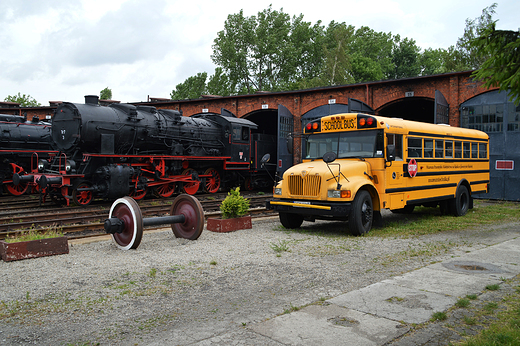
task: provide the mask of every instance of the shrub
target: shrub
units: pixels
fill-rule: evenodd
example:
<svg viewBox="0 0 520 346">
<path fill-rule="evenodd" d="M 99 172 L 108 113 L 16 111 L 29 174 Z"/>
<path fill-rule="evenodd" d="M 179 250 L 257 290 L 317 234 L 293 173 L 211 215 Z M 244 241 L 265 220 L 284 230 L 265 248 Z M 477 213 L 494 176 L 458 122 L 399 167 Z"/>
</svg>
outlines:
<svg viewBox="0 0 520 346">
<path fill-rule="evenodd" d="M 242 196 L 241 197 L 239 190 L 239 186 L 235 190 L 231 189 L 228 193 L 227 197 L 225 199 L 222 203 L 220 207 L 221 212 L 224 219 L 233 218 L 239 217 L 244 215 L 248 212 L 249 208 L 249 201 Z"/>
</svg>

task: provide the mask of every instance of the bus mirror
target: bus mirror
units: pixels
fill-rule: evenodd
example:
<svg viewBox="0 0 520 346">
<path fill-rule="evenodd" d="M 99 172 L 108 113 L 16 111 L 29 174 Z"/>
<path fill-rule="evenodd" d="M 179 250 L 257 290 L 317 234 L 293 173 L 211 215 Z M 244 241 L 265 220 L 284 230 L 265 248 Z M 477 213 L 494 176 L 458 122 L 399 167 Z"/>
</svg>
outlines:
<svg viewBox="0 0 520 346">
<path fill-rule="evenodd" d="M 289 154 L 293 154 L 293 139 L 292 134 L 288 134 L 287 137 L 287 149 Z"/>
<path fill-rule="evenodd" d="M 269 162 L 270 158 L 270 154 L 268 153 L 267 153 L 262 157 L 261 162 L 263 164 L 264 164 L 268 162 Z"/>
<path fill-rule="evenodd" d="M 323 155 L 323 161 L 326 163 L 330 163 L 334 161 L 337 157 L 336 153 L 331 151 L 332 152 L 328 152 Z"/>
<path fill-rule="evenodd" d="M 395 149 L 395 145 L 387 145 L 387 153 L 386 160 L 390 162 L 395 160 L 395 156 L 396 152 Z"/>
</svg>

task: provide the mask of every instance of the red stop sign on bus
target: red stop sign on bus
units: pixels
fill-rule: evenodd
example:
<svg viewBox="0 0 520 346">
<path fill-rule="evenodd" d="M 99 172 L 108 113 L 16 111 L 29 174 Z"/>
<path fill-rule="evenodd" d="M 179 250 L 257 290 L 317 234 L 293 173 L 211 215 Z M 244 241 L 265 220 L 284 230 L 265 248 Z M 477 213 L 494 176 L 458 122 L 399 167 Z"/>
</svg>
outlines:
<svg viewBox="0 0 520 346">
<path fill-rule="evenodd" d="M 417 173 L 418 169 L 418 165 L 415 159 L 412 158 L 409 162 L 408 165 L 408 172 L 410 177 L 415 177 Z"/>
</svg>

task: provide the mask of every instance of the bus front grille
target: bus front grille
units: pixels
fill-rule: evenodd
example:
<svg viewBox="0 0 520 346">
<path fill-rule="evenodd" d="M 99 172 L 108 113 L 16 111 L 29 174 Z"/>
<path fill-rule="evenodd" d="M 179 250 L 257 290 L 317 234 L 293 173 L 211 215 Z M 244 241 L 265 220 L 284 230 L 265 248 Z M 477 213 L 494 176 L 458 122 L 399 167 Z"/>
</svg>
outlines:
<svg viewBox="0 0 520 346">
<path fill-rule="evenodd" d="M 315 197 L 319 195 L 320 191 L 321 181 L 321 175 L 307 175 L 303 177 L 299 175 L 290 175 L 288 181 L 289 190 L 289 194 L 295 196 L 311 196 Z"/>
</svg>

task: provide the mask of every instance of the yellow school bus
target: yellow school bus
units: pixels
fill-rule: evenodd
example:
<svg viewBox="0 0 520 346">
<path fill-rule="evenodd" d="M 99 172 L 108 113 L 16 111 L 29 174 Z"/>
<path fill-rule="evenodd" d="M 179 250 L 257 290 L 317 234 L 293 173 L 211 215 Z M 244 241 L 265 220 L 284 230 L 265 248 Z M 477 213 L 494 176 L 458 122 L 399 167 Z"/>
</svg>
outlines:
<svg viewBox="0 0 520 346">
<path fill-rule="evenodd" d="M 274 188 L 272 201 L 267 202 L 267 208 L 279 212 L 280 221 L 285 228 L 299 228 L 304 220 L 313 221 L 317 219 L 347 221 L 351 233 L 359 235 L 369 232 L 374 221 L 380 221 L 382 208 L 397 212 L 412 212 L 415 206 L 422 205 L 441 208 L 441 212 L 461 216 L 473 207 L 472 194 L 488 192 L 490 179 L 489 170 L 489 136 L 482 131 L 355 113 L 347 113 L 323 117 L 306 125 L 303 136 L 303 162 L 288 169 Z"/>
</svg>

